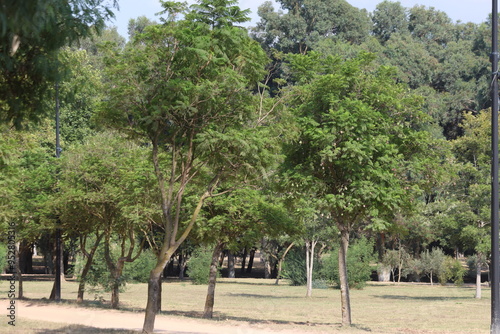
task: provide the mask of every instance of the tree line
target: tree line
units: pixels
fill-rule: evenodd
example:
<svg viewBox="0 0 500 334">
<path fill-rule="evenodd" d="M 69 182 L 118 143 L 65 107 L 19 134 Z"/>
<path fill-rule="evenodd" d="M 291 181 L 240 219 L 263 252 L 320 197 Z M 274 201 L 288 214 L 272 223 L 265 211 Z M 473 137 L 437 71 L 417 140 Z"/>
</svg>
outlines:
<svg viewBox="0 0 500 334">
<path fill-rule="evenodd" d="M 448 260 L 448 273 L 434 262 L 444 263 L 444 253 L 455 257 L 474 256 L 480 285 L 481 268 L 489 262 L 490 129 L 489 124 L 489 20 L 480 24 L 453 22 L 444 12 L 422 6 L 405 8 L 398 2 L 382 1 L 372 13 L 354 7 L 344 0 L 280 0 L 278 10 L 268 1 L 259 8 L 260 21 L 251 29 L 240 27 L 250 12 L 238 8 L 236 0 L 200 0 L 194 5 L 164 0 L 160 23 L 141 17 L 130 21 L 128 42 L 114 28 L 103 25 L 114 9 L 97 0 L 35 2 L 51 10 L 33 12 L 19 3 L 4 5 L 6 15 L 2 13 L 0 103 L 2 134 L 0 139 L 1 229 L 6 236 L 9 224 L 16 223 L 20 273 L 29 271 L 34 245 L 44 256 L 48 273 L 54 268 L 54 230 L 62 228 L 66 258 L 79 258 L 76 269 L 80 284 L 77 300 L 83 302 L 86 282 L 102 282 L 112 293 L 112 307 L 119 307 L 119 291 L 125 280 L 127 268 L 141 261 L 148 292 L 143 333 L 151 333 L 161 305 L 162 278 L 168 265 L 176 259 L 182 276 L 188 256 L 199 246 L 211 249 L 206 274 L 209 278 L 204 317 L 212 318 L 218 265 L 222 253 L 230 254 L 228 259 L 243 251 L 260 249 L 268 277 L 281 278 L 284 259 L 298 250 L 310 297 L 316 268 L 320 262 L 324 278 L 333 271 L 341 293 L 343 325 L 351 325 L 349 278 L 355 275 L 349 268 L 350 244 L 354 254 L 380 264 L 400 279 L 408 274 L 458 280 L 460 269 Z M 56 160 L 52 117 L 57 93 L 60 101 L 62 148 L 61 158 Z M 284 276 L 293 271 L 291 261 L 285 264 Z M 331 253 L 328 262 L 321 254 Z M 355 249 L 372 249 L 366 254 Z"/>
</svg>

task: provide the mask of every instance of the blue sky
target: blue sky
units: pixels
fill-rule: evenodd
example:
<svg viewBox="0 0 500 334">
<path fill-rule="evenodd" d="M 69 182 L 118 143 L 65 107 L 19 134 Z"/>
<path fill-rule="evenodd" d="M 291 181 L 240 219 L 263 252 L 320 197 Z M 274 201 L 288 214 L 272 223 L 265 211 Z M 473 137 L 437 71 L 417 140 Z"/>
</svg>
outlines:
<svg viewBox="0 0 500 334">
<path fill-rule="evenodd" d="M 423 5 L 427 7 L 433 7 L 439 10 L 446 12 L 453 21 L 471 22 L 478 23 L 485 22 L 492 8 L 492 0 L 398 0 L 405 7 L 412 7 L 415 5 Z M 156 13 L 162 10 L 159 0 L 119 0 L 120 9 L 116 14 L 116 19 L 109 24 L 115 25 L 122 36 L 127 37 L 127 27 L 129 19 L 145 16 L 151 19 L 157 19 Z M 239 0 L 239 6 L 243 9 L 250 9 L 252 20 L 249 24 L 250 26 L 254 24 L 258 21 L 257 9 L 265 0 Z M 358 8 L 365 8 L 370 12 L 374 10 L 376 6 L 382 0 L 346 0 L 352 5 Z M 191 4 L 196 0 L 188 0 L 187 2 Z M 279 8 L 276 4 L 274 8 Z"/>
</svg>

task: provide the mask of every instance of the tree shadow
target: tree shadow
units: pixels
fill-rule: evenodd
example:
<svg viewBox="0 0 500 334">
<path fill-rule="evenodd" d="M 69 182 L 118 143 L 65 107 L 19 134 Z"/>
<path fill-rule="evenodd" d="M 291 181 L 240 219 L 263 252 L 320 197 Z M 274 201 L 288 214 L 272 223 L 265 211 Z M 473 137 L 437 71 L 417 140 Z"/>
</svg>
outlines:
<svg viewBox="0 0 500 334">
<path fill-rule="evenodd" d="M 35 329 L 34 333 L 39 334 L 135 334 L 140 333 L 139 331 L 131 330 L 117 329 L 99 328 L 80 325 L 69 325 L 56 329 Z"/>
<path fill-rule="evenodd" d="M 319 322 L 297 321 L 280 320 L 272 319 L 256 319 L 248 317 L 238 316 L 234 316 L 228 315 L 224 313 L 215 311 L 211 320 L 218 321 L 226 321 L 245 322 L 250 324 L 267 325 L 287 325 L 292 326 L 317 327 L 321 326 L 324 327 L 326 326 L 332 328 L 342 328 L 340 323 Z M 203 312 L 183 311 L 162 311 L 161 314 L 181 317 L 201 319 Z"/>
<path fill-rule="evenodd" d="M 226 293 L 225 295 L 229 296 L 238 297 L 250 298 L 263 299 L 302 299 L 306 297 L 300 296 L 280 296 L 262 295 L 258 294 L 240 293 Z"/>
<path fill-rule="evenodd" d="M 459 300 L 468 300 L 471 298 L 469 297 L 461 297 L 439 296 L 418 296 L 396 295 L 372 295 L 372 297 L 377 298 L 385 299 L 402 300 L 413 300 L 434 301 L 438 301 Z"/>
</svg>

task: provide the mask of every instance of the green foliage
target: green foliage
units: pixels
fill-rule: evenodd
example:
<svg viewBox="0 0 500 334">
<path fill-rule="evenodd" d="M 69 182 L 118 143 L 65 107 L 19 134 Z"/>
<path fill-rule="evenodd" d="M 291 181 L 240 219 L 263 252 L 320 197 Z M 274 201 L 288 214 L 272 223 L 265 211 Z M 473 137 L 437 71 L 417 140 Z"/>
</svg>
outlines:
<svg viewBox="0 0 500 334">
<path fill-rule="evenodd" d="M 464 267 L 460 261 L 449 256 L 447 256 L 443 263 L 443 267 L 438 276 L 439 282 L 444 285 L 449 281 L 452 281 L 456 285 L 460 286 L 464 284 L 463 278 L 467 271 L 467 268 Z"/>
<path fill-rule="evenodd" d="M 370 277 L 374 268 L 371 264 L 377 260 L 374 251 L 374 243 L 365 238 L 361 238 L 352 243 L 349 247 L 347 255 L 347 261 L 348 283 L 350 288 L 362 289 L 370 279 Z M 340 286 L 338 254 L 338 247 L 336 247 L 328 256 L 323 259 L 323 266 L 321 270 L 321 277 L 326 280 Z"/>
<path fill-rule="evenodd" d="M 436 276 L 438 277 L 443 274 L 444 270 L 444 262 L 446 257 L 442 249 L 438 248 L 433 248 L 432 251 L 426 250 L 420 254 L 419 260 L 417 264 L 421 273 L 426 275 L 430 280 L 433 284 L 433 277 Z"/>
<path fill-rule="evenodd" d="M 214 251 L 206 247 L 199 247 L 193 251 L 192 255 L 188 261 L 187 268 L 187 274 L 192 280 L 194 284 L 200 285 L 204 284 L 208 284 L 209 278 L 210 267 L 212 260 L 212 252 Z M 218 275 L 220 274 L 218 270 Z"/>
<path fill-rule="evenodd" d="M 80 38 L 90 36 L 93 31 L 100 31 L 104 26 L 107 19 L 113 17 L 112 8 L 117 6 L 117 1 L 113 1 L 111 8 L 106 0 L 73 0 L 69 1 L 61 0 L 36 0 L 34 1 L 11 1 L 3 2 L 0 14 L 0 56 L 0 122 L 13 122 L 18 128 L 28 120 L 40 121 L 49 109 L 46 101 L 54 84 L 63 76 L 64 69 L 58 61 L 57 52 L 64 46 L 77 42 Z"/>
<path fill-rule="evenodd" d="M 374 56 L 366 53 L 345 61 L 333 56 L 324 57 L 311 51 L 308 55 L 290 55 L 289 60 L 297 81 L 302 83 L 294 87 L 297 98 L 289 103 L 295 109 L 300 130 L 298 138 L 287 147 L 286 176 L 288 184 L 295 189 L 313 189 L 322 209 L 330 214 L 333 221 L 354 224 L 368 217 L 373 222 L 372 229 L 382 230 L 386 229 L 396 209 L 411 206 L 419 183 L 428 182 L 427 169 L 438 160 L 439 156 L 429 156 L 428 148 L 434 145 L 427 132 L 419 130 L 426 117 L 418 110 L 419 98 L 408 93 L 405 87 L 394 82 L 392 69 L 382 67 L 375 70 L 369 69 Z"/>
<path fill-rule="evenodd" d="M 136 260 L 130 263 L 126 263 L 124 268 L 123 275 L 128 283 L 129 282 L 145 283 L 148 281 L 151 269 L 155 267 L 156 261 L 156 255 L 150 250 L 144 250 Z"/>
<path fill-rule="evenodd" d="M 283 264 L 282 272 L 282 276 L 287 279 L 290 280 L 290 284 L 294 286 L 299 286 L 306 285 L 307 281 L 306 268 L 306 257 L 304 249 L 302 247 L 298 248 L 296 247 L 291 250 L 287 255 Z"/>
<path fill-rule="evenodd" d="M 3 273 L 7 266 L 7 247 L 4 243 L 0 243 L 0 273 Z"/>
<path fill-rule="evenodd" d="M 145 283 L 148 281 L 151 268 L 153 268 L 156 262 L 156 256 L 151 250 L 144 250 L 136 260 L 132 262 L 125 262 L 122 274 L 118 281 L 122 291 L 127 283 Z M 113 279 L 107 266 L 104 254 L 104 245 L 101 244 L 96 252 L 91 268 L 85 280 L 88 285 L 95 288 L 96 287 L 100 288 L 107 292 L 111 291 L 113 283 Z M 81 273 L 86 260 L 87 259 L 81 254 L 76 257 L 76 261 L 74 271 L 78 280 L 81 280 Z M 111 256 L 116 259 L 120 254 L 118 247 L 112 247 Z"/>
<path fill-rule="evenodd" d="M 286 53 L 304 53 L 315 48 L 316 44 L 325 39 L 332 39 L 336 41 L 345 41 L 356 44 L 361 42 L 368 36 L 369 28 L 369 20 L 367 12 L 351 6 L 346 0 L 308 0 L 304 1 L 294 0 L 282 0 L 278 1 L 284 11 L 275 11 L 270 1 L 260 6 L 258 12 L 261 20 L 253 30 L 255 38 L 268 50 L 273 48 Z"/>
</svg>

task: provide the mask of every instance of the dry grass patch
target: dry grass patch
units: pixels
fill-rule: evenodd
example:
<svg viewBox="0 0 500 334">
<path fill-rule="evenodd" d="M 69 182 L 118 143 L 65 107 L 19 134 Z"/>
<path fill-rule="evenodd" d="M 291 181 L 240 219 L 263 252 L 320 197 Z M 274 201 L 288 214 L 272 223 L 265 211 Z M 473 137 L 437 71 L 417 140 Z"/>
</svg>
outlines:
<svg viewBox="0 0 500 334">
<path fill-rule="evenodd" d="M 313 298 L 305 298 L 305 287 L 295 287 L 282 284 L 278 286 L 274 285 L 272 280 L 256 279 L 221 279 L 216 288 L 216 292 L 214 321 L 228 323 L 248 322 L 255 326 L 263 326 L 274 329 L 295 329 L 301 332 L 350 333 L 489 333 L 490 315 L 490 289 L 484 288 L 482 300 L 473 299 L 475 289 L 471 286 L 458 287 L 422 284 L 386 284 L 370 283 L 364 290 L 351 290 L 353 320 L 355 325 L 351 328 L 340 328 L 340 291 L 335 289 L 313 289 Z M 189 281 L 170 281 L 163 284 L 163 309 L 165 314 L 196 318 L 202 314 L 207 286 L 192 285 Z M 146 304 L 147 284 L 130 284 L 121 295 L 122 309 L 135 312 L 142 311 Z M 47 298 L 50 293 L 52 282 L 25 282 L 25 297 L 32 299 Z M 78 285 L 74 282 L 63 282 L 62 294 L 65 304 L 73 305 Z M 87 307 L 109 308 L 109 294 L 98 295 L 94 302 L 94 295 L 87 294 Z M 0 298 L 6 299 L 7 294 L 7 282 L 3 281 L 0 284 Z M 85 333 L 93 333 L 90 327 Z M 0 329 L 5 325 L 5 321 L 0 325 Z M 75 327 L 74 333 L 79 333 Z M 101 296 L 104 300 L 98 301 Z"/>
</svg>

